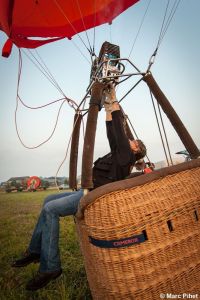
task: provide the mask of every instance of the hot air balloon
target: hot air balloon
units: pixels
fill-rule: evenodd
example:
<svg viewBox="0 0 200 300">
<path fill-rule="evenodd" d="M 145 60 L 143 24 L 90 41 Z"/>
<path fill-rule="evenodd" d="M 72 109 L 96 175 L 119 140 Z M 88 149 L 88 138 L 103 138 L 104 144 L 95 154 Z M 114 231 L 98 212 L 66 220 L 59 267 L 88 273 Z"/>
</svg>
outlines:
<svg viewBox="0 0 200 300">
<path fill-rule="evenodd" d="M 74 123 L 72 135 L 70 163 L 70 185 L 73 190 L 77 188 L 76 179 L 79 133 L 82 117 L 87 114 L 87 123 L 83 149 L 82 166 L 82 178 L 81 183 L 86 195 L 82 199 L 76 217 L 76 224 L 91 292 L 94 299 L 155 299 L 164 292 L 178 294 L 187 291 L 194 293 L 200 288 L 198 276 L 200 269 L 199 199 L 200 193 L 200 167 L 199 150 L 171 104 L 151 74 L 151 68 L 173 13 L 173 10 L 166 26 L 160 36 L 146 69 L 142 71 L 127 57 L 121 57 L 120 46 L 107 41 L 103 43 L 98 56 L 91 45 L 87 47 L 92 63 L 88 87 L 82 101 L 76 106 L 72 100 L 67 100 L 73 107 L 75 111 Z M 98 111 L 90 105 L 84 109 L 82 105 L 90 98 L 90 89 L 95 80 L 104 81 L 109 80 L 120 86 L 124 82 L 133 76 L 140 76 L 138 82 L 124 95 L 120 101 L 141 82 L 145 82 L 156 100 L 158 105 L 158 110 L 162 109 L 173 126 L 192 159 L 179 165 L 174 165 L 158 170 L 139 176 L 108 184 L 89 192 L 93 188 L 92 177 L 92 169 L 95 135 Z M 70 39 L 91 28 L 107 23 L 111 24 L 114 19 L 139 1 L 134 0 L 80 1 L 73 1 L 55 0 L 50 2 L 37 0 L 30 2 L 22 1 L 1 1 L 0 8 L 0 29 L 6 33 L 8 38 L 3 48 L 3 55 L 8 57 L 11 52 L 12 44 L 20 48 L 34 48 L 66 38 Z M 136 137 L 135 132 L 131 133 L 131 124 L 127 122 L 127 115 L 124 113 L 124 123 L 128 134 Z M 126 73 L 127 65 L 131 68 L 131 72 Z"/>
<path fill-rule="evenodd" d="M 116 1 L 112 0 L 100 1 L 101 0 L 95 1 L 91 0 L 87 1 L 56 1 L 49 2 L 45 1 L 35 1 L 31 2 L 23 1 L 16 1 L 2 0 L 0 6 L 0 29 L 6 33 L 9 38 L 6 43 L 3 50 L 3 55 L 8 56 L 13 42 L 17 47 L 34 48 L 59 39 L 66 38 L 71 39 L 71 37 L 81 32 L 105 23 L 111 23 L 113 19 L 132 5 L 139 1 L 137 0 L 132 0 Z M 30 39 L 33 37 L 49 38 L 48 39 L 42 40 Z"/>
</svg>

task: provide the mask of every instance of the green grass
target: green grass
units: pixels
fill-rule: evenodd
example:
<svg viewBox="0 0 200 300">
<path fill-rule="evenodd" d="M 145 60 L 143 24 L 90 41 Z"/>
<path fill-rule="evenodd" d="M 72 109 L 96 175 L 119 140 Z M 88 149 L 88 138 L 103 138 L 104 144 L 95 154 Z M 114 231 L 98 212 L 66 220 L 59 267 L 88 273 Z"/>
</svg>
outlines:
<svg viewBox="0 0 200 300">
<path fill-rule="evenodd" d="M 32 193 L 26 192 L 12 193 L 0 193 L 0 300 L 30 300 L 37 299 L 46 300 L 50 299 L 55 300 L 60 299 L 64 300 L 73 299 L 91 299 L 82 258 L 80 251 L 73 218 L 67 217 L 60 219 L 60 249 L 63 273 L 58 279 L 50 283 L 44 288 L 35 292 L 30 292 L 25 290 L 25 284 L 38 271 L 38 264 L 31 264 L 24 268 L 13 268 L 10 266 L 12 261 L 19 257 L 25 250 L 28 246 L 33 229 L 39 214 L 44 197 L 51 193 L 55 193 L 55 191 L 44 191 Z"/>
</svg>

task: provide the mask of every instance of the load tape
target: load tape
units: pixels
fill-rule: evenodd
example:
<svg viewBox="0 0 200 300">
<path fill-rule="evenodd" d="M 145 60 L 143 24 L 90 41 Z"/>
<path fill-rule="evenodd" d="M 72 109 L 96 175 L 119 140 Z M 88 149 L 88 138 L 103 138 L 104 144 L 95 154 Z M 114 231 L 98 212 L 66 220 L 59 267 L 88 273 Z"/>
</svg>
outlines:
<svg viewBox="0 0 200 300">
<path fill-rule="evenodd" d="M 121 239 L 113 240 L 104 240 L 96 239 L 90 236 L 89 237 L 89 242 L 95 246 L 102 248 L 116 248 L 127 247 L 132 245 L 141 243 L 146 241 L 147 239 L 147 237 L 145 233 L 144 233 L 137 235 L 133 235 L 133 236 Z"/>
</svg>

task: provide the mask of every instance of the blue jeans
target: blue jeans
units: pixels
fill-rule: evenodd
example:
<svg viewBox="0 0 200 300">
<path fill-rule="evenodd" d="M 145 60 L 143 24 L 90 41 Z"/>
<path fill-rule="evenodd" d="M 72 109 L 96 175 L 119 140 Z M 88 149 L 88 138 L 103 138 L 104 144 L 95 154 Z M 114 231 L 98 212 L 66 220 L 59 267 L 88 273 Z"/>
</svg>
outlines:
<svg viewBox="0 0 200 300">
<path fill-rule="evenodd" d="M 80 191 L 69 192 L 50 195 L 45 198 L 41 212 L 38 221 L 36 225 L 28 248 L 31 253 L 35 253 L 40 254 L 40 265 L 39 272 L 52 272 L 57 271 L 61 269 L 61 265 L 59 251 L 59 217 L 62 217 L 72 215 L 76 213 L 80 200 L 83 195 L 83 190 L 78 190 Z"/>
</svg>

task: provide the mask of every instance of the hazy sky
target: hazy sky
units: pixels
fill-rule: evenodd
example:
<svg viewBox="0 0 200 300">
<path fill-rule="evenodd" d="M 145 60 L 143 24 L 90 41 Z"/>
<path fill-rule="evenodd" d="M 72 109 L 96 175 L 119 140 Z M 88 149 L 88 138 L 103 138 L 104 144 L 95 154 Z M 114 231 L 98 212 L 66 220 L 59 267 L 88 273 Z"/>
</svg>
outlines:
<svg viewBox="0 0 200 300">
<path fill-rule="evenodd" d="M 200 0 L 182 0 L 162 42 L 152 70 L 153 75 L 177 112 L 199 148 L 200 147 L 199 120 L 200 103 L 199 99 L 200 89 L 199 71 L 200 63 Z M 72 128 L 74 112 L 66 103 L 62 108 L 55 134 L 49 142 L 41 147 L 33 150 L 28 150 L 22 146 L 16 134 L 14 113 L 16 105 L 16 94 L 18 71 L 18 50 L 14 45 L 11 56 L 7 59 L 0 57 L 0 101 L 1 105 L 0 116 L 0 181 L 4 181 L 13 176 L 54 176 L 65 155 Z M 71 42 L 67 39 L 38 48 L 38 52 L 52 73 L 65 94 L 79 103 L 85 94 L 86 89 L 88 85 L 91 66 L 75 47 L 74 42 L 89 60 L 89 55 L 76 35 Z M 141 83 L 122 103 L 123 108 L 130 118 L 139 136 L 147 146 L 149 158 L 155 162 L 165 159 L 148 90 L 145 83 Z M 128 57 L 149 0 L 142 0 L 114 20 L 112 26 L 104 25 L 96 28 L 96 41 L 95 46 L 97 55 L 102 44 L 106 40 L 119 45 L 121 50 L 121 57 Z M 148 65 L 149 58 L 155 49 L 159 36 L 167 0 L 152 0 L 141 30 L 132 52 L 131 59 L 140 70 L 145 71 Z M 30 110 L 19 105 L 17 116 L 17 121 L 21 138 L 26 145 L 31 147 L 37 145 L 49 137 L 54 126 L 60 103 L 38 110 Z M 39 106 L 62 97 L 61 93 L 57 90 L 24 54 L 29 53 L 26 49 L 23 53 L 23 65 L 20 86 L 20 96 L 25 103 L 30 106 Z M 95 149 L 95 158 L 106 153 L 109 149 L 106 138 L 104 121 L 105 113 L 103 109 L 99 115 Z M 184 148 L 168 120 L 164 119 L 172 155 Z M 118 98 L 132 86 L 137 78 L 133 78 L 120 85 L 117 94 Z M 63 176 L 68 176 L 69 155 L 58 175 Z M 78 171 L 80 175 L 82 144 L 83 136 L 81 130 L 80 150 Z M 6 35 L 0 31 L 0 43 L 1 49 L 6 39 Z M 93 30 L 89 30 L 88 34 L 92 42 Z M 82 38 L 87 42 L 85 34 L 81 33 Z M 127 72 L 132 71 L 127 66 Z"/>
</svg>

